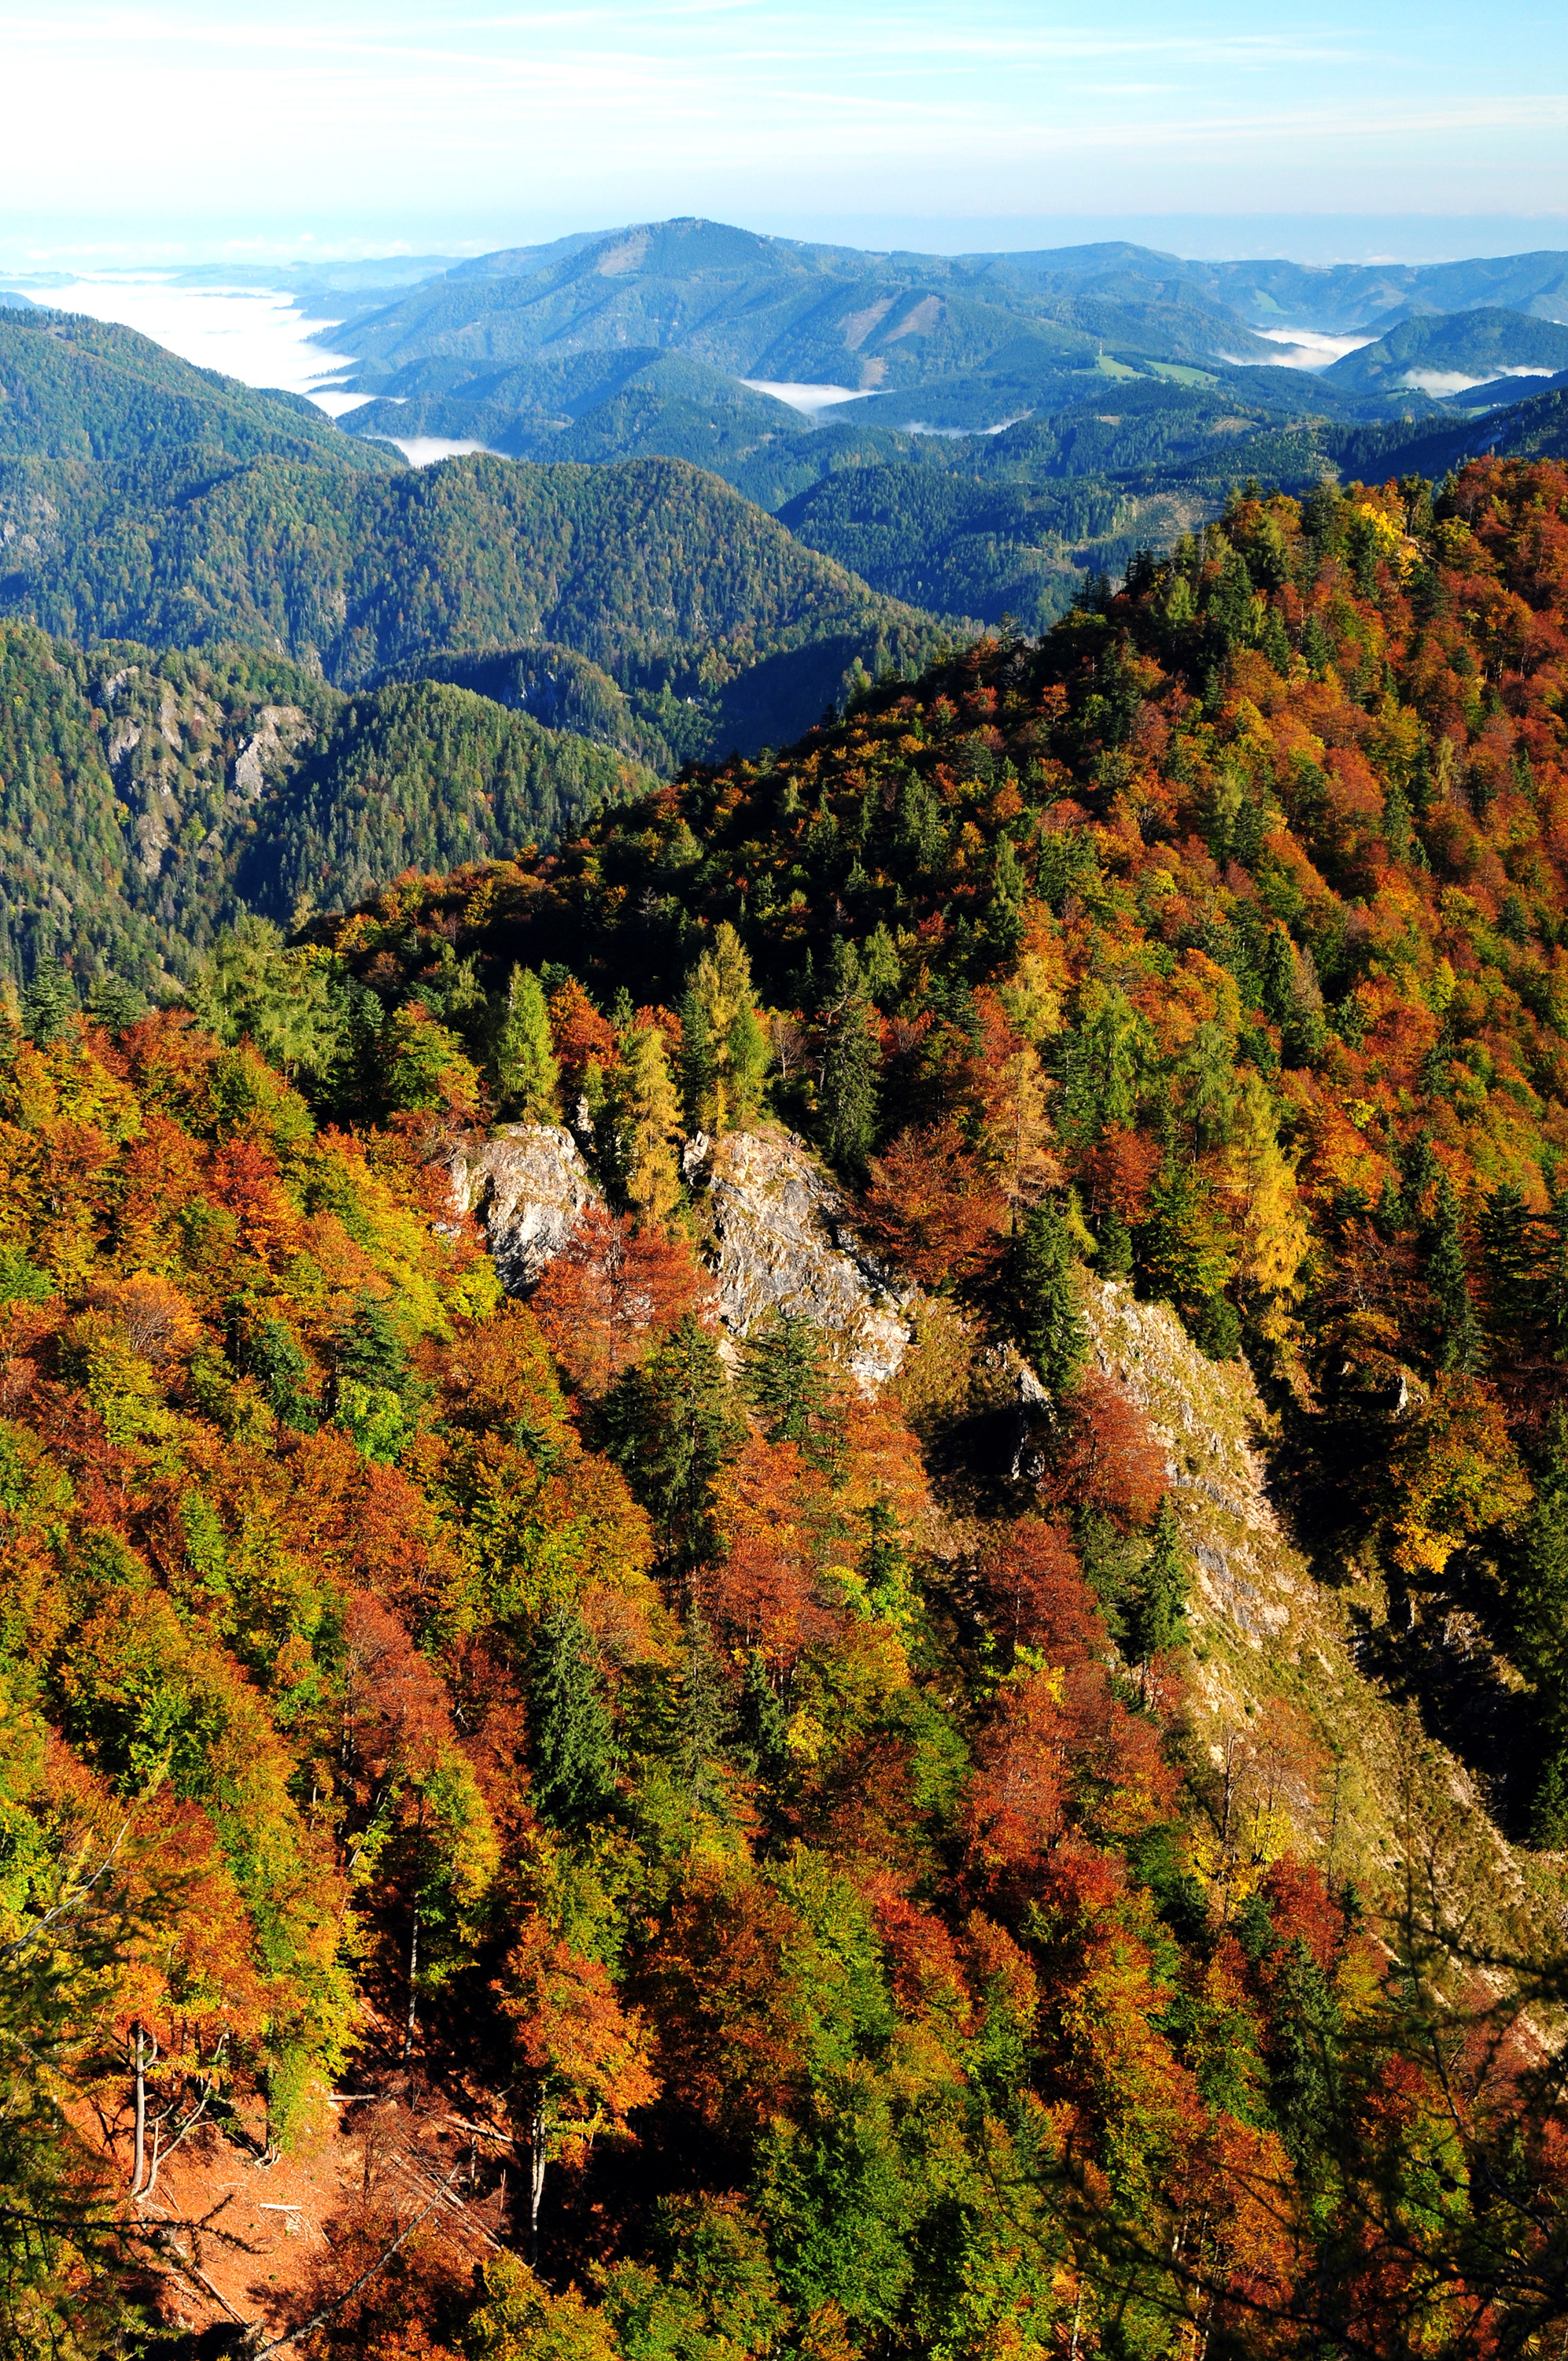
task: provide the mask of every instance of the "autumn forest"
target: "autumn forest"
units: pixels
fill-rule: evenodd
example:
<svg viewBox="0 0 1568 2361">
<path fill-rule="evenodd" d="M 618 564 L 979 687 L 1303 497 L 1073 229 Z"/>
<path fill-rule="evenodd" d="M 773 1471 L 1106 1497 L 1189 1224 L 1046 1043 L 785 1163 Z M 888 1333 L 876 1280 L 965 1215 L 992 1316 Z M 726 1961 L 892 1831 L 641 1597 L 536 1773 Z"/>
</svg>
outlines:
<svg viewBox="0 0 1568 2361">
<path fill-rule="evenodd" d="M 1002 625 L 917 669 L 861 662 L 828 717 L 789 746 L 656 770 L 532 752 L 538 837 L 334 896 L 330 829 L 301 835 L 292 923 L 214 904 L 167 972 L 42 933 L 0 1000 L 0 2350 L 67 2361 L 290 2351 L 306 2361 L 1443 2361 L 1560 2352 L 1568 2302 L 1568 468 L 1494 458 L 1443 478 L 1234 493 L 1219 520 L 1086 585 L 1040 638 Z M 8 625 L 6 761 L 75 811 L 64 708 L 85 746 L 106 711 L 90 652 Z M 375 815 L 373 765 L 342 804 Z"/>
</svg>

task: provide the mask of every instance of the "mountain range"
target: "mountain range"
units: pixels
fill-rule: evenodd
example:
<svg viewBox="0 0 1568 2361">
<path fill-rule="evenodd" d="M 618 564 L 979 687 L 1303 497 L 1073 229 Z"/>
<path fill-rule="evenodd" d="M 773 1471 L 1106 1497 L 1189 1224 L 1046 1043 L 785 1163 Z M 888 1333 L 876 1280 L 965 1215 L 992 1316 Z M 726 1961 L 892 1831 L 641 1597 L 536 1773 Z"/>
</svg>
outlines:
<svg viewBox="0 0 1568 2361">
<path fill-rule="evenodd" d="M 907 677 L 858 678 L 837 713 L 789 743 L 657 775 L 505 709 L 496 691 L 615 728 L 617 684 L 564 646 L 426 657 L 466 676 L 342 689 L 272 650 L 77 648 L 19 620 L 0 626 L 0 871 L 34 898 L 21 982 L 0 995 L 0 2351 L 95 2361 L 1521 2361 L 1560 2349 L 1568 2305 L 1568 2114 L 1561 2070 L 1568 1850 L 1568 467 L 1487 458 L 1453 476 L 1234 496 L 1040 634 L 989 633 Z M 303 478 L 402 495 L 408 471 L 213 456 L 273 500 Z M 115 893 L 156 1005 L 75 918 Z M 475 498 L 506 461 L 426 478 Z"/>
</svg>

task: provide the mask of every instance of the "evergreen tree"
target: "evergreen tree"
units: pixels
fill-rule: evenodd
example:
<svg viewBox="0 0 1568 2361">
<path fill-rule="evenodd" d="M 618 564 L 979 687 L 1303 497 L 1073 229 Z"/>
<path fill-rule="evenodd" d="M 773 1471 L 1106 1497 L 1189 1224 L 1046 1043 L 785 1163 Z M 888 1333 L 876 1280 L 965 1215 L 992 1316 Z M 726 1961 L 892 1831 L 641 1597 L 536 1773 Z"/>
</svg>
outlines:
<svg viewBox="0 0 1568 2361">
<path fill-rule="evenodd" d="M 86 1005 L 91 1019 L 112 1033 L 119 1034 L 147 1013 L 148 1004 L 145 994 L 129 983 L 111 973 L 102 973 L 93 979 L 89 990 Z"/>
<path fill-rule="evenodd" d="M 1044 1200 L 1028 1215 L 1014 1249 L 1014 1289 L 1019 1336 L 1038 1378 L 1054 1402 L 1073 1390 L 1089 1352 L 1089 1338 L 1077 1301 L 1070 1231 L 1060 1211 Z"/>
<path fill-rule="evenodd" d="M 1263 653 L 1273 668 L 1284 678 L 1288 678 L 1290 668 L 1290 648 L 1278 606 L 1271 604 L 1268 609 L 1260 645 Z"/>
<path fill-rule="evenodd" d="M 1500 1339 L 1515 1340 L 1536 1325 L 1541 1312 L 1541 1278 L 1531 1237 L 1530 1216 L 1523 1196 L 1512 1183 L 1504 1182 L 1486 1200 L 1478 1216 L 1482 1265 L 1485 1271 L 1493 1333 Z"/>
<path fill-rule="evenodd" d="M 1145 1662 L 1176 1645 L 1183 1636 L 1190 1584 L 1190 1564 L 1179 1531 L 1169 1493 L 1165 1493 L 1151 1532 L 1150 1543 L 1131 1620 L 1131 1637 L 1137 1655 Z"/>
<path fill-rule="evenodd" d="M 707 1015 L 704 1001 L 689 983 L 678 1010 L 682 1031 L 680 1071 L 681 1095 L 685 1128 L 692 1135 L 709 1129 L 714 1120 L 714 1096 L 718 1076 Z"/>
<path fill-rule="evenodd" d="M 1481 1365 L 1484 1356 L 1482 1337 L 1470 1296 L 1463 1242 L 1461 1208 L 1449 1174 L 1443 1169 L 1438 1180 L 1426 1273 L 1431 1300 L 1434 1360 L 1442 1371 L 1471 1373 Z"/>
<path fill-rule="evenodd" d="M 394 1393 L 401 1399 L 408 1386 L 407 1358 L 386 1299 L 363 1289 L 356 1298 L 353 1313 L 338 1333 L 334 1360 L 334 1377 L 339 1389 L 348 1381 Z"/>
<path fill-rule="evenodd" d="M 1568 1415 L 1560 1405 L 1554 1413 L 1547 1448 L 1537 1474 L 1532 1509 L 1511 1553 L 1509 1597 L 1515 1636 L 1512 1654 L 1533 1688 L 1535 1737 L 1539 1770 L 1533 1819 L 1534 1841 L 1556 1849 L 1568 1843 Z"/>
<path fill-rule="evenodd" d="M 831 1159 L 853 1177 L 863 1173 L 876 1139 L 881 1060 L 880 1047 L 872 1030 L 875 1015 L 859 991 L 844 1001 L 828 1027 L 823 1045 L 820 1083 L 821 1128 L 824 1146 Z"/>
<path fill-rule="evenodd" d="M 723 1767 L 732 1723 L 729 1691 L 704 1619 L 695 1603 L 687 1612 L 685 1659 L 680 1682 L 678 1768 L 680 1784 L 696 1810 L 726 1813 L 729 1802 Z"/>
<path fill-rule="evenodd" d="M 688 1312 L 647 1361 L 626 1371 L 606 1400 L 603 1412 L 607 1446 L 657 1526 L 664 1556 L 676 1570 L 685 1573 L 718 1557 L 719 1543 L 713 1510 L 717 1477 L 740 1443 L 740 1433 L 717 1339 Z"/>
<path fill-rule="evenodd" d="M 49 957 L 38 958 L 31 978 L 20 996 L 23 1029 L 38 1048 L 49 1048 L 69 1032 L 81 1008 L 72 979 L 58 961 Z"/>
<path fill-rule="evenodd" d="M 772 1686 L 763 1657 L 755 1650 L 748 1658 L 737 1715 L 736 1757 L 742 1768 L 754 1776 L 775 1781 L 788 1770 L 791 1761 L 787 1742 L 788 1715 Z"/>
<path fill-rule="evenodd" d="M 496 1037 L 491 1063 L 498 1104 L 502 1112 L 524 1122 L 554 1123 L 560 1120 L 559 1093 L 560 1069 L 554 1052 L 546 996 L 541 980 L 532 969 L 513 965 L 510 978 L 506 1007 Z"/>
<path fill-rule="evenodd" d="M 311 1368 L 291 1330 L 282 1320 L 271 1319 L 262 1323 L 252 1338 L 247 1357 L 250 1369 L 259 1379 L 274 1414 L 284 1423 L 302 1433 L 313 1432 L 320 1421 L 320 1407 L 309 1389 Z"/>
<path fill-rule="evenodd" d="M 595 1654 L 581 1616 L 564 1607 L 543 1619 L 537 1631 L 529 1665 L 530 1717 L 532 1762 L 532 1793 L 535 1807 L 558 1828 L 574 1834 L 605 1815 L 614 1801 L 617 1752 L 613 1719 L 601 1696 Z"/>
<path fill-rule="evenodd" d="M 817 1465 L 832 1462 L 841 1439 L 829 1411 L 829 1384 L 826 1353 L 820 1332 L 806 1315 L 780 1311 L 746 1343 L 741 1391 L 762 1415 L 769 1442 L 792 1441 Z"/>
</svg>

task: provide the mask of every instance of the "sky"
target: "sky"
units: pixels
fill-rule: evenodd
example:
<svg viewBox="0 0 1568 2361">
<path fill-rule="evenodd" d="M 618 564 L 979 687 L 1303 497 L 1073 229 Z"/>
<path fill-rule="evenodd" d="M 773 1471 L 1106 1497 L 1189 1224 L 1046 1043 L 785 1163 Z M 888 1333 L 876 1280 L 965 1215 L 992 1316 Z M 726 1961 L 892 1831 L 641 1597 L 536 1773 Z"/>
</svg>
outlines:
<svg viewBox="0 0 1568 2361">
<path fill-rule="evenodd" d="M 0 0 L 6 99 L 0 161 L 0 270 L 406 252 L 466 254 L 624 222 L 697 213 L 782 235 L 950 251 L 1124 235 L 1185 253 L 1422 258 L 1568 245 L 1568 10 L 1511 0 L 1377 0 L 1266 9 L 1232 0 L 1179 13 L 1166 0 L 666 0 L 536 9 L 476 0 Z"/>
</svg>

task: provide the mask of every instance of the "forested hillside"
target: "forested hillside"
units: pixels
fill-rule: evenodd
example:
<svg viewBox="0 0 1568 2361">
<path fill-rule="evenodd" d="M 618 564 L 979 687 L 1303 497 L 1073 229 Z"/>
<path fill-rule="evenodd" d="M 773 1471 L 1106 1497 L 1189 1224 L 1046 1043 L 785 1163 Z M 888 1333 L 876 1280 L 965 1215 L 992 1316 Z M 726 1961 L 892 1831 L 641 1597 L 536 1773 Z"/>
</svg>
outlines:
<svg viewBox="0 0 1568 2361">
<path fill-rule="evenodd" d="M 260 392 L 211 370 L 192 367 L 135 331 L 119 324 L 40 308 L 24 313 L 0 313 L 0 463 L 25 457 L 107 463 L 145 471 L 172 465 L 189 470 L 223 456 L 238 462 L 270 455 L 334 470 L 388 471 L 401 467 L 400 455 L 375 444 L 359 445 L 341 435 L 313 402 L 283 392 Z"/>
<path fill-rule="evenodd" d="M 1240 2354 L 1461 2357 L 1552 2351 L 1563 2330 L 1562 1868 L 1568 1814 L 1568 1214 L 1566 473 L 1497 464 L 1452 481 L 1234 500 L 1221 523 L 1094 592 L 1043 642 L 994 639 L 917 679 L 863 685 L 850 713 L 773 759 L 700 769 L 600 816 L 555 853 L 416 877 L 285 942 L 254 920 L 214 943 L 179 1009 L 88 1026 L 47 972 L 0 1016 L 0 1497 L 5 1511 L 4 2321 L 16 2352 L 211 2351 L 291 2334 L 305 2354 L 503 2361 Z M 836 1173 L 862 1279 L 909 1333 L 891 1384 L 854 1383 L 823 1327 L 785 1308 L 721 1329 L 706 1268 L 740 1202 L 709 1176 L 788 1154 L 783 1121 Z M 577 1175 L 575 1219 L 510 1303 L 448 1180 L 498 1117 Z M 1302 1549 L 1283 1599 L 1268 1552 L 1286 1529 Z"/>
<path fill-rule="evenodd" d="M 242 650 L 159 655 L 134 643 L 107 642 L 88 653 L 21 623 L 0 624 L 0 971 L 21 983 L 42 964 L 65 963 L 83 996 L 169 989 L 225 924 L 249 911 L 287 925 L 300 906 L 330 906 L 389 881 L 409 867 L 439 868 L 549 843 L 579 826 L 597 804 L 650 785 L 651 773 L 624 755 L 457 688 L 419 684 L 345 697 L 297 665 Z"/>
<path fill-rule="evenodd" d="M 679 752 L 777 741 L 818 719 L 855 659 L 917 663 L 946 636 L 934 619 L 878 597 L 714 478 L 672 461 L 601 467 L 535 467 L 477 458 L 388 475 L 331 471 L 269 459 L 187 477 L 29 461 L 0 471 L 0 531 L 7 532 L 8 571 L 0 581 L 0 607 L 68 640 L 135 638 L 152 645 L 234 642 L 288 657 L 350 689 L 439 651 L 466 654 L 532 642 L 561 642 L 613 675 L 652 730 L 692 733 Z"/>
</svg>

